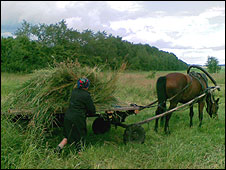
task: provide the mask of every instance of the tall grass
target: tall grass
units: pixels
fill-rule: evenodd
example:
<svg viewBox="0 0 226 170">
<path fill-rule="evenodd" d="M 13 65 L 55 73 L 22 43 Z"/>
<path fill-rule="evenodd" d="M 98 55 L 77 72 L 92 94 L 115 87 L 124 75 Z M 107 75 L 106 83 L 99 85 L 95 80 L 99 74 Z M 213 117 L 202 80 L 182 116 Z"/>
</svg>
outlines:
<svg viewBox="0 0 226 170">
<path fill-rule="evenodd" d="M 194 108 L 193 128 L 189 128 L 189 110 L 183 110 L 173 113 L 170 123 L 171 135 L 165 135 L 163 128 L 159 128 L 159 133 L 154 133 L 154 122 L 142 125 L 146 133 L 145 144 L 137 144 L 129 143 L 124 146 L 122 137 L 124 132 L 124 128 L 118 127 L 116 130 L 113 125 L 108 133 L 101 135 L 95 135 L 92 131 L 92 123 L 95 118 L 88 118 L 87 122 L 88 130 L 87 142 L 82 155 L 77 155 L 73 146 L 67 146 L 63 151 L 62 155 L 58 156 L 54 154 L 53 150 L 62 138 L 62 128 L 55 128 L 50 133 L 46 133 L 41 143 L 29 140 L 29 138 L 40 138 L 35 134 L 29 133 L 26 125 L 21 124 L 22 120 L 14 123 L 4 116 L 1 117 L 1 127 L 2 131 L 1 136 L 1 168 L 10 169 L 33 169 L 55 169 L 59 168 L 98 169 L 104 168 L 115 169 L 192 169 L 221 169 L 225 168 L 225 104 L 224 73 L 215 76 L 217 83 L 222 81 L 221 89 L 220 93 L 216 91 L 216 95 L 220 97 L 219 120 L 211 119 L 204 110 L 204 116 L 202 128 L 197 127 L 199 123 L 197 103 Z M 120 98 L 122 104 L 136 103 L 141 105 L 148 104 L 156 99 L 155 83 L 159 75 L 163 75 L 167 72 L 157 72 L 154 79 L 146 78 L 149 72 L 136 72 L 128 73 L 121 73 L 117 83 L 116 97 Z M 1 96 L 5 102 L 10 91 L 14 91 L 18 83 L 27 80 L 28 74 L 20 77 L 13 74 L 7 74 L 6 78 L 3 73 L 1 88 L 5 91 L 6 83 L 8 90 Z M 153 116 L 156 108 L 152 108 L 141 111 L 138 115 L 130 116 L 126 119 L 126 124 L 141 121 Z M 17 82 L 9 77 L 18 77 Z M 7 110 L 4 105 L 1 111 Z"/>
</svg>

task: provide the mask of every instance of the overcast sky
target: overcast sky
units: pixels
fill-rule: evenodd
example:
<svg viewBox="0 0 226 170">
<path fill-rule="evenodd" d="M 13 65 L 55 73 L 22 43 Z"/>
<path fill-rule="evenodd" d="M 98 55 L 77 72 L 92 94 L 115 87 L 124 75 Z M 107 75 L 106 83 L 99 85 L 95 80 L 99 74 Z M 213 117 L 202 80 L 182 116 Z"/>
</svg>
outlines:
<svg viewBox="0 0 226 170">
<path fill-rule="evenodd" d="M 217 58 L 220 64 L 225 64 L 225 1 L 13 1 L 1 1 L 1 36 L 10 36 L 20 26 L 22 21 L 25 20 L 33 24 L 45 23 L 48 24 L 54 24 L 65 18 L 68 27 L 81 31 L 89 29 L 95 32 L 100 31 L 104 31 L 115 36 L 120 36 L 124 40 L 135 43 L 149 44 L 150 46 L 154 46 L 161 50 L 174 53 L 178 58 L 189 64 L 205 64 L 209 55 Z"/>
</svg>

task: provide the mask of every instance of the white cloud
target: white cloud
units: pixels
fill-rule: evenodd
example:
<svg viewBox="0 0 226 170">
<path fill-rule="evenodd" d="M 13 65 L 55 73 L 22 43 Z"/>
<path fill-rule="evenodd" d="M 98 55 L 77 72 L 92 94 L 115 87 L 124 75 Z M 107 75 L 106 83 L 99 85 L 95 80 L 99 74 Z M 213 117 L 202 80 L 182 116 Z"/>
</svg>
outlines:
<svg viewBox="0 0 226 170">
<path fill-rule="evenodd" d="M 224 24 L 220 25 L 215 24 L 211 25 L 206 18 L 202 16 L 173 16 L 153 17 L 139 18 L 132 20 L 115 21 L 110 23 L 110 25 L 113 30 L 117 30 L 123 28 L 127 30 L 127 32 L 132 34 L 123 38 L 128 40 L 135 36 L 144 41 L 155 42 L 162 39 L 168 42 L 172 42 L 173 46 L 179 46 L 177 45 L 188 47 L 198 48 L 209 47 L 213 47 L 221 45 L 224 45 L 225 39 L 224 32 L 225 26 Z"/>
<path fill-rule="evenodd" d="M 64 9 L 70 5 L 71 5 L 71 1 L 57 1 L 56 3 L 56 7 L 62 9 Z"/>
<path fill-rule="evenodd" d="M 15 36 L 10 32 L 3 32 L 5 33 L 1 33 L 1 37 L 11 37 L 15 38 Z"/>
<path fill-rule="evenodd" d="M 113 9 L 117 10 L 121 12 L 126 11 L 132 12 L 140 10 L 142 6 L 140 5 L 138 1 L 107 1 L 107 2 L 110 6 Z"/>
<path fill-rule="evenodd" d="M 167 50 L 175 53 L 180 58 L 189 63 L 196 62 L 200 64 L 204 64 L 204 60 L 210 55 L 218 57 L 221 63 L 225 63 L 225 50 L 217 51 L 212 49 L 220 46 L 225 47 L 225 23 L 210 23 L 209 19 L 217 17 L 224 16 L 224 8 L 212 8 L 205 11 L 199 15 L 193 16 L 184 15 L 182 16 L 174 16 L 146 17 L 126 20 L 116 21 L 110 22 L 110 27 L 116 31 L 123 28 L 127 31 L 128 35 L 122 38 L 125 40 L 131 41 L 137 43 L 149 43 L 150 45 L 161 41 L 170 44 L 172 48 L 168 49 L 160 48 L 163 50 Z M 178 46 L 180 49 L 176 50 Z M 190 48 L 190 50 L 186 49 Z"/>
<path fill-rule="evenodd" d="M 214 7 L 209 9 L 208 9 L 199 15 L 200 17 L 209 19 L 212 18 L 221 16 L 225 16 L 225 7 Z"/>
<path fill-rule="evenodd" d="M 67 24 L 70 29 L 71 27 L 74 28 L 72 27 L 76 28 L 76 25 L 80 23 L 82 19 L 81 17 L 70 17 L 72 18 L 67 18 L 66 21 Z"/>
<path fill-rule="evenodd" d="M 160 49 L 171 52 L 178 56 L 178 58 L 190 64 L 205 64 L 208 56 L 213 56 L 217 58 L 221 64 L 225 63 L 225 23 L 210 23 L 210 19 L 225 16 L 225 12 L 224 8 L 215 8 L 215 7 L 206 10 L 198 15 L 188 16 L 190 15 L 174 16 L 168 16 L 162 15 L 159 17 L 147 17 L 132 19 L 110 22 L 110 27 L 116 31 L 120 29 L 125 29 L 128 35 L 122 38 L 125 40 L 131 41 L 137 43 L 149 43 L 150 45 L 159 42 L 165 42 L 167 46 L 171 45 L 171 49 L 170 47 Z M 220 50 L 213 50 L 218 47 L 224 48 Z"/>
<path fill-rule="evenodd" d="M 178 58 L 190 64 L 199 64 L 203 65 L 207 62 L 208 56 L 212 56 L 217 58 L 219 62 L 219 64 L 225 64 L 225 50 L 221 50 L 205 49 L 197 49 L 199 50 L 191 49 L 177 49 L 167 48 L 163 48 L 162 50 L 174 53 Z"/>
<path fill-rule="evenodd" d="M 208 55 L 219 56 L 221 62 L 225 62 L 225 57 L 224 53 L 225 49 L 225 2 L 185 2 L 168 1 L 170 2 L 144 1 L 42 1 L 8 1 L 1 1 L 1 20 L 2 28 L 8 32 L 6 28 L 8 26 L 16 25 L 23 20 L 30 22 L 33 24 L 44 23 L 48 24 L 58 22 L 63 19 L 65 19 L 69 27 L 82 31 L 86 29 L 90 29 L 94 31 L 107 31 L 108 34 L 112 34 L 116 36 L 122 36 L 122 39 L 135 43 L 142 43 L 151 45 L 158 44 L 156 47 L 162 50 L 168 49 L 180 57 L 184 57 L 186 62 L 190 63 L 196 60 L 194 58 L 200 59 L 196 62 L 203 62 L 202 57 L 206 58 Z M 218 49 L 220 46 L 221 50 Z"/>
</svg>

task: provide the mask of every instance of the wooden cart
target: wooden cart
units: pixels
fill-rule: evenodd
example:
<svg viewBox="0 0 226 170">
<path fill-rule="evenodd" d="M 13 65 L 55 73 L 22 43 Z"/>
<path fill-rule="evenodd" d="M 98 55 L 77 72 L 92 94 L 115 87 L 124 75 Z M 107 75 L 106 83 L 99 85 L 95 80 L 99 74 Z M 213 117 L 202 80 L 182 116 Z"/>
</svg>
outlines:
<svg viewBox="0 0 226 170">
<path fill-rule="evenodd" d="M 160 114 L 142 121 L 131 124 L 126 124 L 124 123 L 126 118 L 127 117 L 131 115 L 137 114 L 137 112 L 147 108 L 154 107 L 158 106 L 152 106 L 157 103 L 158 103 L 158 100 L 155 101 L 145 106 L 139 106 L 135 104 L 131 104 L 130 106 L 117 106 L 107 109 L 100 111 L 105 113 L 101 113 L 89 116 L 87 117 L 97 117 L 94 121 L 92 125 L 92 129 L 95 134 L 101 134 L 105 133 L 109 131 L 111 127 L 111 125 L 119 126 L 126 129 L 125 130 L 123 136 L 123 140 L 125 144 L 128 142 L 144 143 L 145 139 L 145 131 L 143 127 L 140 125 L 142 125 L 156 119 L 164 116 L 168 114 L 186 107 L 190 105 L 195 103 L 201 98 L 217 89 L 219 90 L 220 88 L 219 86 L 215 86 L 213 87 L 209 87 L 207 91 L 206 92 L 184 104 Z M 13 114 L 17 117 L 25 117 L 25 119 L 29 119 L 29 115 L 30 111 L 22 110 L 21 111 L 15 110 L 11 110 L 11 108 L 8 112 L 9 114 Z M 56 120 L 58 121 L 58 125 L 62 123 L 63 121 L 64 114 L 62 113 L 58 113 L 60 114 L 55 114 L 56 116 Z M 27 113 L 27 115 L 25 114 L 23 113 Z"/>
<path fill-rule="evenodd" d="M 124 124 L 125 120 L 126 117 L 133 114 L 136 114 L 136 111 L 140 111 L 146 108 L 154 107 L 151 105 L 153 105 L 159 101 L 157 100 L 148 105 L 144 106 L 133 105 L 129 107 L 122 107 L 120 106 L 113 108 L 105 110 L 105 114 L 98 114 L 90 116 L 90 117 L 94 117 L 94 116 L 98 117 L 94 120 L 92 127 L 93 131 L 95 134 L 99 134 L 104 133 L 110 130 L 111 124 L 125 128 L 124 134 L 123 135 L 123 139 L 124 143 L 131 142 L 144 143 L 145 139 L 145 131 L 143 127 L 140 125 L 142 125 L 156 119 L 164 116 L 168 114 L 186 107 L 197 102 L 198 100 L 208 94 L 217 89 L 219 90 L 220 88 L 219 86 L 215 86 L 213 87 L 209 87 L 207 91 L 204 93 L 186 103 L 179 106 L 163 113 L 147 119 L 142 121 L 131 124 Z"/>
</svg>

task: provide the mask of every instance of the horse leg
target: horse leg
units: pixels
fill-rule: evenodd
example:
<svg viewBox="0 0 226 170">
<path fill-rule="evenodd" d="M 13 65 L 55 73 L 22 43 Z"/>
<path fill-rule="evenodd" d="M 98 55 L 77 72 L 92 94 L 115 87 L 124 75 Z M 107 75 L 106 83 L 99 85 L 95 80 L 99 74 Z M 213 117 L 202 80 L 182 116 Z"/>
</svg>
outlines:
<svg viewBox="0 0 226 170">
<path fill-rule="evenodd" d="M 155 121 L 155 129 L 154 127 L 155 132 L 158 132 L 158 122 L 159 118 L 158 117 Z M 156 115 L 158 115 L 162 112 L 159 110 L 161 110 L 159 106 L 156 111 Z"/>
<path fill-rule="evenodd" d="M 159 104 L 159 105 L 156 111 L 156 115 L 158 115 L 166 111 L 166 103 L 162 103 L 164 104 Z M 155 122 L 155 127 L 154 129 L 157 133 L 158 129 L 158 122 L 159 118 L 157 118 Z M 163 124 L 163 120 L 165 120 L 163 118 L 165 117 L 161 117 L 161 124 Z"/>
<path fill-rule="evenodd" d="M 193 125 L 192 120 L 194 113 L 193 109 L 193 105 L 190 105 L 190 127 L 194 126 Z"/>
<path fill-rule="evenodd" d="M 166 115 L 165 127 L 164 132 L 165 130 L 165 134 L 170 134 L 169 125 L 169 121 L 172 114 L 172 112 Z M 168 110 L 170 110 L 176 107 L 177 105 L 177 103 L 174 103 L 170 102 L 170 106 Z"/>
<path fill-rule="evenodd" d="M 199 103 L 198 101 L 199 116 L 199 122 L 200 120 L 199 127 L 201 127 L 203 118 L 203 110 L 205 103 L 204 101 L 200 101 Z"/>
<path fill-rule="evenodd" d="M 158 117 L 155 121 L 155 129 L 154 127 L 155 132 L 158 132 L 158 119 L 159 119 Z M 156 115 L 158 115 L 158 108 L 156 111 Z"/>
<path fill-rule="evenodd" d="M 164 123 L 164 122 L 165 118 L 164 120 L 165 116 L 162 116 L 160 120 L 160 126 L 163 127 Z M 162 113 L 166 111 L 166 103 L 163 103 L 162 106 L 161 114 Z"/>
</svg>

